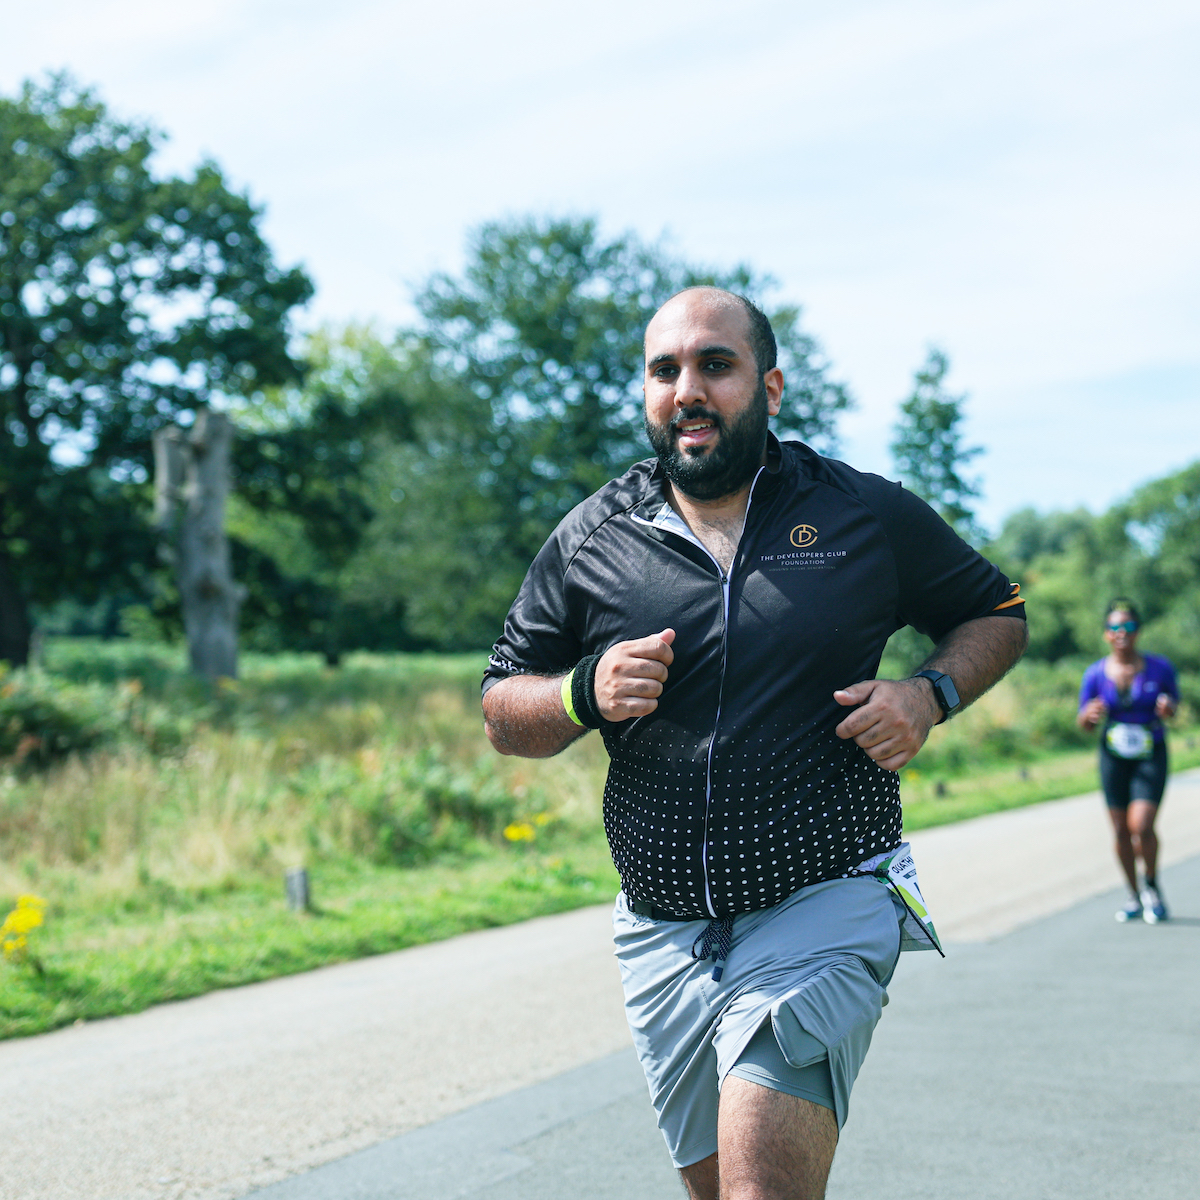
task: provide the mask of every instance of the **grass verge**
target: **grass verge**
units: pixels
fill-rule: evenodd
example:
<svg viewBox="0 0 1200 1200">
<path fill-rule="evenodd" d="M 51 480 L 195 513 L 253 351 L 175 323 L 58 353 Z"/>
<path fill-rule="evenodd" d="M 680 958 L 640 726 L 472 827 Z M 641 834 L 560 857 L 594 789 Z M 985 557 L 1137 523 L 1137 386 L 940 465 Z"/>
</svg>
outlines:
<svg viewBox="0 0 1200 1200">
<path fill-rule="evenodd" d="M 618 885 L 600 829 L 599 803 L 607 759 L 595 734 L 551 760 L 501 759 L 485 744 L 478 710 L 479 655 L 355 655 L 333 672 L 308 655 L 246 656 L 239 682 L 211 690 L 188 678 L 178 648 L 62 641 L 49 647 L 45 672 L 0 678 L 0 919 L 22 892 L 46 898 L 45 924 L 28 932 L 28 947 L 0 964 L 0 1037 L 28 1035 L 74 1022 L 139 1011 L 147 1006 L 612 899 Z M 906 826 L 910 831 L 1096 788 L 1095 751 L 1073 725 L 1078 666 L 1023 665 L 988 696 L 934 734 L 903 780 Z M 282 871 L 301 862 L 310 869 L 316 908 L 306 915 L 285 908 Z M 1200 765 L 1194 709 L 1172 737 L 1174 769 Z"/>
<path fill-rule="evenodd" d="M 949 776 L 923 772 L 919 765 L 903 772 L 904 824 L 907 832 L 1094 791 L 1099 787 L 1095 750 L 1075 750 L 1043 755 L 1021 765 L 984 766 L 974 773 Z M 1171 740 L 1171 768 L 1173 772 L 1200 766 L 1200 730 L 1182 730 Z"/>
<path fill-rule="evenodd" d="M 287 910 L 281 883 L 266 880 L 221 892 L 176 892 L 160 884 L 157 900 L 131 911 L 125 905 L 86 909 L 51 905 L 45 926 L 30 938 L 34 961 L 0 965 L 0 1037 L 29 1035 L 77 1022 L 141 1011 L 151 1005 L 254 982 L 605 901 L 615 895 L 619 885 L 604 840 L 597 836 L 559 857 L 537 852 L 501 851 L 470 861 L 404 869 L 351 861 L 323 864 L 312 872 L 313 911 L 302 914 Z"/>
</svg>

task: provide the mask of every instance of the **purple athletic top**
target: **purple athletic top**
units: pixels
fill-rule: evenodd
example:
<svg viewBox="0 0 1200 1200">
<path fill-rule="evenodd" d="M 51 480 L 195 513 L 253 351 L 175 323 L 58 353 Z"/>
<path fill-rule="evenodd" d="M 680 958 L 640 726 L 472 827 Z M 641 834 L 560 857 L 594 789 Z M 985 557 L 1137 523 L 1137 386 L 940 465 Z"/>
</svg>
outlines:
<svg viewBox="0 0 1200 1200">
<path fill-rule="evenodd" d="M 1122 697 L 1113 682 L 1105 673 L 1105 659 L 1101 659 L 1089 666 L 1084 673 L 1080 694 L 1079 706 L 1081 710 L 1093 698 L 1100 697 L 1109 708 L 1107 721 L 1145 725 L 1150 728 L 1156 743 L 1165 741 L 1165 733 L 1161 722 L 1155 715 L 1155 707 L 1159 694 L 1166 693 L 1174 702 L 1179 701 L 1175 670 L 1166 657 L 1143 653 L 1144 667 L 1134 678 L 1129 693 Z"/>
</svg>

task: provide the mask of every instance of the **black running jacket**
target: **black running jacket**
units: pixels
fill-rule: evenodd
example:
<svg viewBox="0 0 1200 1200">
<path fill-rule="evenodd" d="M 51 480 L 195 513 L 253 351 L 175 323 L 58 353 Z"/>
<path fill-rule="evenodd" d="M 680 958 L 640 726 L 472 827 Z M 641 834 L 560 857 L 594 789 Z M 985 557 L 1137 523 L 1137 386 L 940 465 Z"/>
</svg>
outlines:
<svg viewBox="0 0 1200 1200">
<path fill-rule="evenodd" d="M 832 699 L 834 690 L 875 677 L 887 637 L 908 623 L 938 641 L 959 624 L 992 613 L 1024 618 L 1019 592 L 1001 572 L 958 537 L 928 505 L 899 485 L 820 456 L 800 442 L 780 443 L 771 436 L 767 463 L 753 484 L 743 533 L 730 575 L 727 614 L 721 568 L 702 546 L 651 524 L 665 503 L 662 469 L 654 459 L 641 462 L 568 513 L 538 554 L 515 600 L 484 677 L 483 690 L 515 674 L 562 675 L 582 657 L 669 627 L 675 629 L 674 658 L 657 710 L 647 716 L 604 725 L 601 731 L 611 760 L 603 804 L 605 828 L 625 894 L 678 916 L 723 917 L 772 905 L 801 887 L 830 878 L 901 842 L 899 777 L 875 764 L 853 741 L 838 739 L 833 730 L 848 713 Z"/>
</svg>

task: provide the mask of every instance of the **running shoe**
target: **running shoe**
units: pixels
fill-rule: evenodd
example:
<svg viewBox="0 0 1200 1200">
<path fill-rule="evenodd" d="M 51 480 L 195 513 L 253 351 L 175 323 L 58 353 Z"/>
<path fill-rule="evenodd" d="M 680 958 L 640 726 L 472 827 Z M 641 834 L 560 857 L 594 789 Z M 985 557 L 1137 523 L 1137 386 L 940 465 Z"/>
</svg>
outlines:
<svg viewBox="0 0 1200 1200">
<path fill-rule="evenodd" d="M 1143 919 L 1144 913 L 1141 902 L 1136 898 L 1132 898 L 1124 907 L 1115 914 L 1115 919 L 1121 923 L 1137 921 Z"/>
<path fill-rule="evenodd" d="M 1159 923 L 1168 919 L 1168 914 L 1157 888 L 1148 885 L 1143 888 L 1141 894 L 1142 918 L 1146 923 L 1151 924 Z"/>
</svg>

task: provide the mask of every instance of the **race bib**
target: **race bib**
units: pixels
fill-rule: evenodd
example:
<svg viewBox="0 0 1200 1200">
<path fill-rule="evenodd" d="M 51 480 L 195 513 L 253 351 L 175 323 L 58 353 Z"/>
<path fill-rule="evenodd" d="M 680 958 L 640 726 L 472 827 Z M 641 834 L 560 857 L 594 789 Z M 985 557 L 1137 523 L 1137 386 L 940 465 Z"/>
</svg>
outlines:
<svg viewBox="0 0 1200 1200">
<path fill-rule="evenodd" d="M 1120 758 L 1128 760 L 1143 760 L 1149 758 L 1153 751 L 1153 738 L 1148 728 L 1142 725 L 1118 722 L 1114 722 L 1108 726 L 1105 736 L 1106 745 L 1111 753 Z"/>
<path fill-rule="evenodd" d="M 909 843 L 904 842 L 894 851 L 871 858 L 862 863 L 851 875 L 871 875 L 883 881 L 904 906 L 906 915 L 901 927 L 900 951 L 935 950 L 944 956 L 932 919 L 928 912 L 919 888 L 916 869 Z"/>
</svg>

